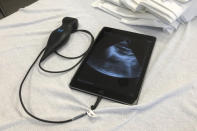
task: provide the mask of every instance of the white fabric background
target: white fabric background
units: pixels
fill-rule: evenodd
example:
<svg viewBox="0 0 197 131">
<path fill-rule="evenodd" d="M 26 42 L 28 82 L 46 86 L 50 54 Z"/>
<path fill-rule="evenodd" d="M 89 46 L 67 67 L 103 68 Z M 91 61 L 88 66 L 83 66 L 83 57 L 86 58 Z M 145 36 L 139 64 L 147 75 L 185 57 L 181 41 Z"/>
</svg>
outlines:
<svg viewBox="0 0 197 131">
<path fill-rule="evenodd" d="M 50 0 L 41 0 L 24 9 L 21 9 L 16 13 L 4 19 L 0 20 L 0 111 L 0 130 L 4 131 L 38 131 L 42 130 L 53 131 L 69 130 L 70 131 L 117 130 L 155 131 L 197 131 L 197 83 L 195 82 L 197 77 L 197 43 L 197 19 L 186 25 L 181 26 L 177 32 L 171 35 L 162 32 L 162 31 L 149 28 L 142 28 L 131 26 L 127 26 L 118 22 L 116 18 L 91 7 L 92 0 L 80 1 L 82 0 L 58 0 L 54 1 Z M 132 106 L 127 106 L 103 99 L 96 110 L 97 118 L 91 118 L 87 116 L 83 118 L 73 122 L 65 124 L 46 124 L 36 121 L 25 114 L 19 102 L 18 93 L 20 83 L 30 65 L 46 43 L 50 32 L 61 25 L 61 19 L 66 16 L 75 17 L 79 19 L 80 24 L 79 28 L 89 30 L 96 36 L 103 26 L 107 26 L 156 36 L 157 40 L 143 86 L 138 105 Z M 28 78 L 24 86 L 23 95 L 26 106 L 35 114 L 43 118 L 55 120 L 63 120 L 85 111 L 95 102 L 96 97 L 72 90 L 68 86 L 69 83 L 76 69 L 68 73 L 64 73 L 59 75 L 46 74 L 39 70 L 38 66 L 35 66 Z M 85 50 L 88 46 L 89 38 L 85 35 L 81 33 L 77 33 L 71 37 L 70 43 L 61 50 L 61 54 L 76 55 Z M 75 61 L 66 61 L 56 56 L 54 56 L 46 62 L 47 68 L 55 70 L 62 69 L 72 65 Z"/>
</svg>

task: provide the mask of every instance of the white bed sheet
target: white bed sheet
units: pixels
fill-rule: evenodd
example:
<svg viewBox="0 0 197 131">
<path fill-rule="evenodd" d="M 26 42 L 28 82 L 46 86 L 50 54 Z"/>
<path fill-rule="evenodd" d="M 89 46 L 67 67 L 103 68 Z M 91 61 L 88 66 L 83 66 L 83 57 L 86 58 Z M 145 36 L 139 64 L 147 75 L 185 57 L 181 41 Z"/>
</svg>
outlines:
<svg viewBox="0 0 197 131">
<path fill-rule="evenodd" d="M 54 1 L 50 0 L 41 0 L 28 7 L 20 10 L 16 13 L 4 19 L 0 20 L 0 111 L 0 130 L 13 131 L 19 130 L 22 131 L 33 131 L 44 130 L 51 131 L 55 130 L 84 131 L 100 130 L 105 131 L 111 130 L 162 131 L 197 131 L 197 85 L 196 81 L 197 75 L 197 43 L 197 19 L 186 25 L 181 26 L 177 32 L 171 35 L 162 32 L 162 31 L 149 28 L 144 28 L 129 26 L 119 23 L 117 19 L 109 15 L 91 7 L 92 0 L 73 0 L 58 0 Z M 18 93 L 20 83 L 24 75 L 31 64 L 40 51 L 45 45 L 51 31 L 60 26 L 62 18 L 66 16 L 75 17 L 79 19 L 80 24 L 79 28 L 89 30 L 96 36 L 103 26 L 107 26 L 156 36 L 157 40 L 148 70 L 145 79 L 138 104 L 134 106 L 127 106 L 103 99 L 95 112 L 98 117 L 92 118 L 87 116 L 83 118 L 73 122 L 65 124 L 45 124 L 37 121 L 31 118 L 23 111 L 19 102 Z M 28 109 L 38 116 L 48 119 L 57 120 L 63 120 L 85 111 L 95 102 L 96 97 L 72 90 L 67 86 L 76 69 L 68 73 L 64 73 L 59 75 L 46 74 L 39 70 L 38 66 L 35 66 L 24 85 L 23 96 Z M 80 33 L 76 33 L 71 37 L 70 44 L 62 49 L 60 53 L 75 55 L 85 50 L 88 46 L 89 38 Z M 47 69 L 63 69 L 75 63 L 77 61 L 66 61 L 56 56 L 54 56 L 46 62 Z"/>
</svg>

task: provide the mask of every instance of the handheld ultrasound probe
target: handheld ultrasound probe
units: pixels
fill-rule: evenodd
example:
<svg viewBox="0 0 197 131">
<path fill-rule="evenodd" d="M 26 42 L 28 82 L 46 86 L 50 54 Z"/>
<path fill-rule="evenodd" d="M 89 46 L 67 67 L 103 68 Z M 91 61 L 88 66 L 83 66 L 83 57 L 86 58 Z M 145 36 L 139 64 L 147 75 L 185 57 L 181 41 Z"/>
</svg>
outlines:
<svg viewBox="0 0 197 131">
<path fill-rule="evenodd" d="M 58 28 L 53 31 L 50 35 L 48 40 L 47 45 L 44 52 L 43 56 L 41 58 L 41 62 L 43 61 L 50 55 L 59 49 L 66 44 L 69 39 L 71 33 L 73 33 L 76 29 L 77 31 L 78 25 L 78 20 L 76 18 L 66 17 L 62 20 L 62 25 Z"/>
</svg>

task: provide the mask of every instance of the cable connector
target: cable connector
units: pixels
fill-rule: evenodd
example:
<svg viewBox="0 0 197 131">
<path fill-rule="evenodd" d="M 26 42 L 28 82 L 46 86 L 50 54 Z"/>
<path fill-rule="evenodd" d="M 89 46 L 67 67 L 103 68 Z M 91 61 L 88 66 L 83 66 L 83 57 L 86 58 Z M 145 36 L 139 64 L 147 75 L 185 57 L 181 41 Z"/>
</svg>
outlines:
<svg viewBox="0 0 197 131">
<path fill-rule="evenodd" d="M 94 118 L 98 116 L 94 113 L 94 111 L 93 110 L 89 110 L 87 113 L 88 116 Z"/>
</svg>

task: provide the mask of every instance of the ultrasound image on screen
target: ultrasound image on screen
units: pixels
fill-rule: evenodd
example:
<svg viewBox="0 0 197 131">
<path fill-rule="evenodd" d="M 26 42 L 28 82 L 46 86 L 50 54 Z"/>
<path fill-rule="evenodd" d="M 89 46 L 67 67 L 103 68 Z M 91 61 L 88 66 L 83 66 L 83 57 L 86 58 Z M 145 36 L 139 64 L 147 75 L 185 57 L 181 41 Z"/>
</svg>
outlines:
<svg viewBox="0 0 197 131">
<path fill-rule="evenodd" d="M 87 62 L 88 65 L 95 70 L 105 75 L 114 77 L 119 78 L 135 78 L 140 77 L 140 76 L 142 69 L 133 51 L 130 47 L 129 45 L 133 44 L 131 40 L 124 40 L 117 43 L 111 43 L 109 44 L 110 46 L 106 48 L 103 49 L 101 53 L 101 50 L 100 53 L 93 53 L 89 58 Z"/>
</svg>

